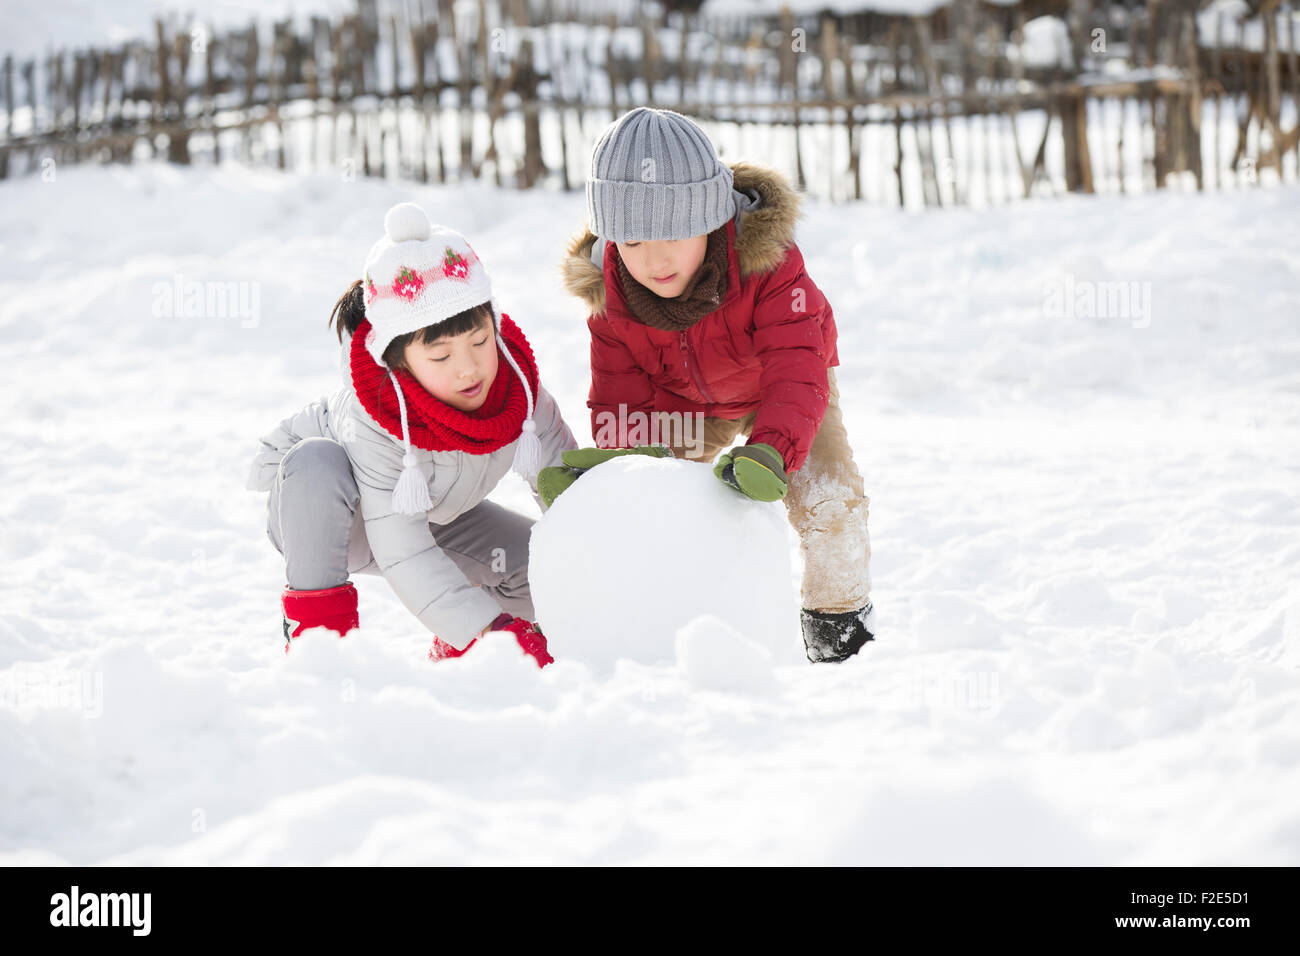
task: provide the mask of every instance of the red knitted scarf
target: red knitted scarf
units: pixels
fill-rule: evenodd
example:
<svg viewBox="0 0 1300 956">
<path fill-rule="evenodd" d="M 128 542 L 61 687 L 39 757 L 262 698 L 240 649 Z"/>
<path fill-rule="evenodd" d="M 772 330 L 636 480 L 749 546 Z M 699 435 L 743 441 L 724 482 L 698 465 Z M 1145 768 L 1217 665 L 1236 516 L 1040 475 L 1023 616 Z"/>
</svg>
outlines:
<svg viewBox="0 0 1300 956">
<path fill-rule="evenodd" d="M 432 395 L 405 369 L 394 370 L 406 403 L 409 435 L 412 446 L 431 451 L 463 451 L 475 454 L 488 454 L 518 439 L 527 413 L 527 400 L 522 383 L 497 344 L 498 370 L 483 405 L 476 411 L 466 412 L 454 408 Z M 387 371 L 372 358 L 364 343 L 371 326 L 363 319 L 353 335 L 350 352 L 351 378 L 359 401 L 371 417 L 397 438 L 402 438 L 401 418 L 397 398 Z M 535 402 L 538 390 L 538 371 L 532 350 L 522 331 L 502 312 L 500 325 L 501 337 L 507 344 L 516 362 L 527 377 Z"/>
</svg>

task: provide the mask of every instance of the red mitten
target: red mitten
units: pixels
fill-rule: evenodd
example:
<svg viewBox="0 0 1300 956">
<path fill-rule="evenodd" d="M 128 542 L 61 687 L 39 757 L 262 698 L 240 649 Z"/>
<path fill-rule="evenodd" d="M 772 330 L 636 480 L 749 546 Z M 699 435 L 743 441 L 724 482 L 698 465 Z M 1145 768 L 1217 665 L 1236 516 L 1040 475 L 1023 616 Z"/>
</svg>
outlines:
<svg viewBox="0 0 1300 956">
<path fill-rule="evenodd" d="M 292 639 L 301 635 L 306 629 L 314 627 L 325 627 L 336 631 L 341 639 L 352 629 L 359 627 L 356 591 L 351 581 L 339 586 L 316 590 L 293 590 L 286 587 L 282 594 L 283 622 L 283 632 L 285 639 L 285 653 L 289 651 Z"/>
<path fill-rule="evenodd" d="M 487 627 L 485 631 L 506 631 L 511 633 L 522 650 L 534 658 L 540 668 L 553 662 L 553 658 L 549 655 L 545 637 L 536 625 L 523 619 L 513 617 L 507 613 L 502 613 Z M 477 637 L 459 651 L 436 636 L 427 658 L 435 661 L 462 656 L 476 642 Z"/>
<path fill-rule="evenodd" d="M 493 629 L 508 631 L 514 635 L 518 644 L 525 652 L 533 657 L 540 669 L 555 660 L 548 652 L 546 639 L 536 624 L 519 618 L 512 618 L 507 625 Z"/>
</svg>

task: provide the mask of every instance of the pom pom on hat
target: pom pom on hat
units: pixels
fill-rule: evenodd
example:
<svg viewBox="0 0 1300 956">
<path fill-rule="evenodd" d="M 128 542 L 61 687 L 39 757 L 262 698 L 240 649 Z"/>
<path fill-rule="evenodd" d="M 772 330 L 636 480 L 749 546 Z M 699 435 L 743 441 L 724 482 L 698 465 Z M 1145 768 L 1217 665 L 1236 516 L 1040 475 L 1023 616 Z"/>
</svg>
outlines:
<svg viewBox="0 0 1300 956">
<path fill-rule="evenodd" d="M 385 216 L 384 223 L 385 235 L 391 243 L 428 240 L 432 231 L 430 221 L 422 208 L 412 203 L 400 203 L 390 208 Z"/>
</svg>

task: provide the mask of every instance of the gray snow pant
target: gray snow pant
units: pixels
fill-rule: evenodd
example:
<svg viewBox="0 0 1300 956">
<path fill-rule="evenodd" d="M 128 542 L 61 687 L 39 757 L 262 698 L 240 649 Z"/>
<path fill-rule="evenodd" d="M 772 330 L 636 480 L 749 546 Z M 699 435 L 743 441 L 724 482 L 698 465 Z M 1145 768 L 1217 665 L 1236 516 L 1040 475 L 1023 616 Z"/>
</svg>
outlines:
<svg viewBox="0 0 1300 956">
<path fill-rule="evenodd" d="M 293 590 L 313 590 L 334 587 L 347 582 L 350 573 L 383 574 L 370 553 L 359 508 L 359 493 L 344 446 L 328 437 L 308 437 L 295 444 L 283 457 L 268 497 L 267 534 L 275 548 L 285 557 L 287 586 Z M 529 542 L 533 520 L 486 499 L 448 524 L 429 524 L 433 541 L 447 554 L 471 583 L 485 589 L 506 613 L 531 621 L 535 616 L 528 581 Z M 497 561 L 510 570 L 493 570 L 495 549 Z M 503 542 L 507 560 L 499 560 Z"/>
</svg>

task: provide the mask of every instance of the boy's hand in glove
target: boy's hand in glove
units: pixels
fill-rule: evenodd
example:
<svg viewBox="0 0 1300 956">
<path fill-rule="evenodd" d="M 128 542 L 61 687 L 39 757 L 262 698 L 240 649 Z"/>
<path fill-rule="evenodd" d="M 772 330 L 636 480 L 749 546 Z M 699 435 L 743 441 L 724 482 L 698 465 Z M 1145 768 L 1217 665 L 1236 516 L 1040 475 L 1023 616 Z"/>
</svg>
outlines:
<svg viewBox="0 0 1300 956">
<path fill-rule="evenodd" d="M 755 500 L 768 502 L 783 499 L 788 489 L 788 481 L 782 456 L 771 445 L 760 443 L 736 447 L 720 457 L 714 468 L 714 474 L 725 483 Z"/>
<path fill-rule="evenodd" d="M 564 465 L 544 468 L 538 473 L 538 491 L 547 507 L 551 506 L 555 499 L 586 471 L 612 458 L 634 454 L 655 457 L 673 457 L 672 451 L 665 446 L 651 445 L 631 448 L 604 449 L 598 448 L 581 448 L 564 451 L 561 456 Z"/>
</svg>

